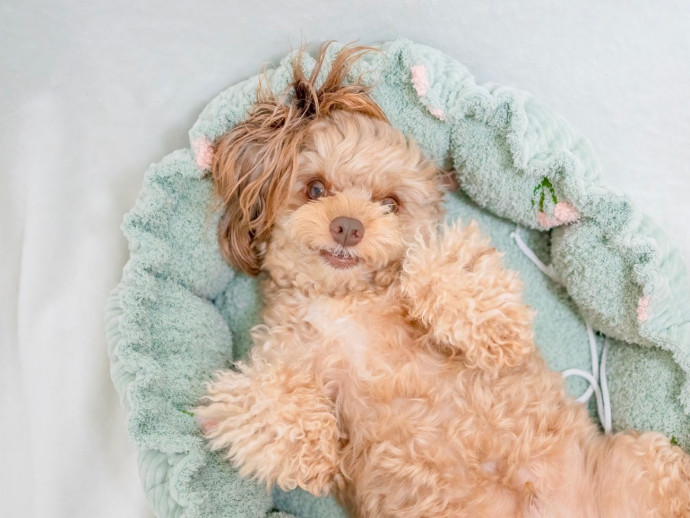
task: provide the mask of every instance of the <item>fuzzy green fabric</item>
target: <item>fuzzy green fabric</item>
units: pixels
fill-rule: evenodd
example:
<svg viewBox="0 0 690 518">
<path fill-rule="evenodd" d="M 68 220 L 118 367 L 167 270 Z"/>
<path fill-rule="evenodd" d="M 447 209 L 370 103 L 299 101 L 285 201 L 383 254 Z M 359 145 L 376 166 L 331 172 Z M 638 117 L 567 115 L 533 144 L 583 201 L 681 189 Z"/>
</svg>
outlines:
<svg viewBox="0 0 690 518">
<path fill-rule="evenodd" d="M 527 302 L 538 311 L 534 325 L 537 343 L 552 369 L 592 368 L 584 319 L 610 338 L 608 369 L 614 429 L 657 430 L 674 437 L 686 450 L 690 449 L 690 281 L 685 266 L 662 232 L 624 197 L 599 183 L 599 166 L 591 147 L 567 122 L 524 92 L 496 85 L 478 85 L 463 66 L 438 51 L 403 40 L 381 45 L 382 52 L 367 55 L 350 74 L 374 84 L 373 96 L 394 125 L 416 140 L 424 151 L 440 163 L 453 163 L 462 189 L 447 196 L 448 218 L 476 219 L 497 248 L 505 252 L 505 264 L 521 273 Z M 226 90 L 212 100 L 190 132 L 191 148 L 174 152 L 148 170 L 139 199 L 122 224 L 132 252 L 121 281 L 108 300 L 107 328 L 112 378 L 127 411 L 129 433 L 139 449 L 139 465 L 143 487 L 158 516 L 198 518 L 288 516 L 327 518 L 344 515 L 330 498 L 317 499 L 301 491 L 267 493 L 263 487 L 239 477 L 221 455 L 209 452 L 190 411 L 197 403 L 212 372 L 245 355 L 249 347 L 248 329 L 257 322 L 258 299 L 254 280 L 233 271 L 221 258 L 215 233 L 218 215 L 212 203 L 212 186 L 206 170 L 210 142 L 242 120 L 255 97 L 256 76 Z M 552 282 L 519 250 L 510 235 L 519 223 L 522 237 L 544 263 L 552 265 L 563 284 Z M 289 81 L 291 56 L 287 56 L 269 76 L 274 91 L 282 91 Z M 567 387 L 575 396 L 586 390 L 585 382 L 570 378 Z M 313 60 L 305 56 L 305 68 L 313 67 Z"/>
</svg>

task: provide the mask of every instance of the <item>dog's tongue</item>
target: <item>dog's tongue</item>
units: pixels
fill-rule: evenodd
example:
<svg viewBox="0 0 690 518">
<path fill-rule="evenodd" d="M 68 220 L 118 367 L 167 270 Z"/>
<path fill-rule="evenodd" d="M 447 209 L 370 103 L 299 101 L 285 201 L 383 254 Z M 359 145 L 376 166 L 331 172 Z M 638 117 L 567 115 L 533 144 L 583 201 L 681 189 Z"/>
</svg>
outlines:
<svg viewBox="0 0 690 518">
<path fill-rule="evenodd" d="M 351 257 L 344 254 L 334 254 L 325 250 L 321 250 L 320 254 L 329 265 L 337 269 L 343 269 L 351 267 L 357 264 L 360 260 L 356 257 Z"/>
</svg>

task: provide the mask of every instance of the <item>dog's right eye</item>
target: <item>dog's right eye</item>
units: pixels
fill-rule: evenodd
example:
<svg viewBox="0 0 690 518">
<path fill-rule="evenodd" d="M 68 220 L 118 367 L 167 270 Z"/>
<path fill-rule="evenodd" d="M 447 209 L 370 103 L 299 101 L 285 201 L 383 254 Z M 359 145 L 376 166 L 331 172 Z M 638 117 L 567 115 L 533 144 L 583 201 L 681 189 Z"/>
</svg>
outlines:
<svg viewBox="0 0 690 518">
<path fill-rule="evenodd" d="M 311 200 L 315 200 L 324 196 L 326 196 L 327 192 L 324 184 L 319 180 L 312 180 L 307 186 L 307 195 Z"/>
</svg>

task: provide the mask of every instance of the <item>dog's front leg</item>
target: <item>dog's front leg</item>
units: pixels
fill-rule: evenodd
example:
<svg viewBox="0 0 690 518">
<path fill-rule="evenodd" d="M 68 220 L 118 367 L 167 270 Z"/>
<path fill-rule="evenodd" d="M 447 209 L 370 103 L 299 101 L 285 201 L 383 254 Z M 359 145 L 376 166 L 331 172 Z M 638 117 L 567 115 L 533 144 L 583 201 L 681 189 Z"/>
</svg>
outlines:
<svg viewBox="0 0 690 518">
<path fill-rule="evenodd" d="M 238 371 L 224 371 L 216 374 L 215 381 L 208 384 L 203 406 L 195 409 L 195 413 L 213 450 L 227 449 L 227 455 L 241 475 L 255 478 L 271 486 L 275 484 L 286 490 L 300 487 L 316 495 L 327 494 L 338 466 L 338 431 L 331 403 L 317 386 L 311 373 L 283 365 L 274 365 L 258 360 L 250 364 L 238 363 Z"/>
<path fill-rule="evenodd" d="M 468 366 L 492 370 L 505 366 L 514 366 L 524 361 L 534 350 L 531 333 L 531 312 L 521 299 L 521 285 L 516 273 L 502 267 L 499 254 L 480 233 L 475 222 L 464 228 L 458 223 L 444 227 L 437 231 L 419 232 L 409 247 L 403 266 L 401 288 L 411 317 L 420 323 L 434 346 L 450 354 L 462 354 Z"/>
</svg>

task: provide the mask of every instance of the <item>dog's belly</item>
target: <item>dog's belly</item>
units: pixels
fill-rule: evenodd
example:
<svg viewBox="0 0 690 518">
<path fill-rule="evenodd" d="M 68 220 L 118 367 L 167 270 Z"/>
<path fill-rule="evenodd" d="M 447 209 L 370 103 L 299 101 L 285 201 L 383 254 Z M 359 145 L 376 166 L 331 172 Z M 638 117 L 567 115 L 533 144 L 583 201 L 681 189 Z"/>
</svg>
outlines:
<svg viewBox="0 0 690 518">
<path fill-rule="evenodd" d="M 557 438 L 538 432 L 539 425 L 526 416 L 504 412 L 504 430 L 494 426 L 492 422 L 501 405 L 500 400 L 486 401 L 483 408 L 474 398 L 464 399 L 460 390 L 477 381 L 468 373 L 456 372 L 454 377 L 449 371 L 421 372 L 410 365 L 398 365 L 398 373 L 407 369 L 410 376 L 392 374 L 385 380 L 376 377 L 342 386 L 338 404 L 341 426 L 346 435 L 342 445 L 340 498 L 356 509 L 354 516 L 387 517 L 518 517 L 594 517 L 594 512 L 586 509 L 589 488 L 580 484 L 586 484 L 584 453 L 578 443 L 578 430 L 571 438 L 564 434 Z M 408 383 L 415 378 L 413 387 Z"/>
<path fill-rule="evenodd" d="M 386 348 L 370 344 L 364 359 L 360 358 L 339 374 L 337 404 L 340 425 L 345 434 L 342 446 L 342 500 L 357 502 L 357 516 L 434 517 L 455 516 L 594 517 L 586 507 L 587 493 L 584 454 L 578 441 L 590 426 L 588 419 L 552 395 L 559 392 L 552 387 L 545 391 L 544 382 L 550 377 L 521 372 L 512 380 L 488 380 L 485 373 L 464 368 L 460 360 L 452 360 L 431 351 L 419 350 L 409 357 L 388 352 Z"/>
<path fill-rule="evenodd" d="M 339 426 L 343 434 L 336 494 L 358 516 L 384 517 L 511 516 L 587 517 L 591 515 L 583 503 L 588 497 L 585 482 L 583 454 L 578 440 L 593 428 L 584 410 L 564 398 L 560 376 L 549 372 L 541 360 L 530 361 L 523 369 L 497 377 L 478 369 L 468 369 L 460 357 L 452 358 L 418 341 L 417 335 L 402 316 L 365 307 L 347 311 L 340 307 L 315 303 L 306 320 L 317 330 L 318 339 L 311 344 L 317 378 L 322 379 L 335 405 Z"/>
</svg>

